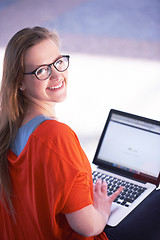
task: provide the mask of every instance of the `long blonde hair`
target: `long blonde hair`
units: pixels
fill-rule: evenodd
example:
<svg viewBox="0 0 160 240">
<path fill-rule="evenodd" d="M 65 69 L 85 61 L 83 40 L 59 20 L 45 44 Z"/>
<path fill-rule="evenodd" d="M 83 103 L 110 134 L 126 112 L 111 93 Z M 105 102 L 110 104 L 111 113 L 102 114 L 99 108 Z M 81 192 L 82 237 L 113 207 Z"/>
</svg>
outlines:
<svg viewBox="0 0 160 240">
<path fill-rule="evenodd" d="M 1 85 L 0 96 L 0 200 L 4 206 L 13 217 L 14 215 L 14 208 L 12 204 L 12 186 L 9 171 L 9 166 L 7 158 L 7 155 L 11 142 L 14 138 L 21 123 L 23 119 L 27 103 L 26 99 L 22 93 L 19 89 L 21 81 L 23 77 L 24 69 L 24 65 L 23 60 L 27 49 L 45 39 L 49 39 L 53 40 L 55 44 L 59 47 L 59 42 L 57 34 L 55 32 L 51 32 L 45 28 L 41 27 L 35 27 L 33 28 L 25 28 L 16 33 L 9 41 L 5 51 L 3 67 L 3 72 Z"/>
</svg>

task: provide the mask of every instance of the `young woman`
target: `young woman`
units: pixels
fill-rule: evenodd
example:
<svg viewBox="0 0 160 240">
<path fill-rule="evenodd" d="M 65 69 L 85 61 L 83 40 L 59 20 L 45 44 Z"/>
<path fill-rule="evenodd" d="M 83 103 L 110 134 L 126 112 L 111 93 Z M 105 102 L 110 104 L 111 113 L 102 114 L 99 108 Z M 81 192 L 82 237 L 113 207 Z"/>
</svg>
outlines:
<svg viewBox="0 0 160 240">
<path fill-rule="evenodd" d="M 110 212 L 111 205 L 114 200 L 122 190 L 122 187 L 109 197 L 107 195 L 107 184 L 99 179 L 94 187 L 92 183 L 92 177 L 90 165 L 82 149 L 75 133 L 66 125 L 58 121 L 55 114 L 55 104 L 62 101 L 66 98 L 67 92 L 68 78 L 67 71 L 69 64 L 69 56 L 60 54 L 59 43 L 57 35 L 41 27 L 35 27 L 21 30 L 12 37 L 7 46 L 5 52 L 3 74 L 1 87 L 0 130 L 0 239 L 10 240 L 53 239 L 121 239 L 128 240 L 128 233 L 125 235 L 123 231 L 128 224 L 129 234 L 132 235 L 134 228 L 134 224 L 130 224 L 135 217 L 130 218 L 129 223 L 122 224 L 118 227 L 114 228 L 105 228 Z M 160 201 L 160 194 L 156 194 L 156 201 Z M 155 227 L 154 232 L 156 238 L 159 233 Z M 154 219 L 158 216 L 154 213 Z M 152 233 L 151 229 L 147 233 Z M 137 235 L 142 234 L 142 230 Z"/>
</svg>

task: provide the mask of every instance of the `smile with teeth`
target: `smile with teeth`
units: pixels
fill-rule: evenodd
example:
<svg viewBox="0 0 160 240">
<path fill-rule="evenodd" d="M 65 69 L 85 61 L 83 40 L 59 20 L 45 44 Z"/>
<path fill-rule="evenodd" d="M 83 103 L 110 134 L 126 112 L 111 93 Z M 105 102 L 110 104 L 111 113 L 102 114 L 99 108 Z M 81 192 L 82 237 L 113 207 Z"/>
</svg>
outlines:
<svg viewBox="0 0 160 240">
<path fill-rule="evenodd" d="M 62 87 L 63 83 L 63 80 L 59 85 L 55 86 L 47 87 L 50 89 L 58 89 Z"/>
</svg>

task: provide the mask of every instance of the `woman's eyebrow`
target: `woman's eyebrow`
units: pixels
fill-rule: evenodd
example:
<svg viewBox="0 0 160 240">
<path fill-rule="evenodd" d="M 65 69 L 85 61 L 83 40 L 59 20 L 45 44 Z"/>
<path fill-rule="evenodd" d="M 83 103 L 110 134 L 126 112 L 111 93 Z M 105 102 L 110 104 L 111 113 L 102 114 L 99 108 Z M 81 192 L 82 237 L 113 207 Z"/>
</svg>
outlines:
<svg viewBox="0 0 160 240">
<path fill-rule="evenodd" d="M 62 55 L 59 55 L 53 62 L 57 61 L 58 59 L 62 57 Z"/>
<path fill-rule="evenodd" d="M 35 69 L 39 68 L 39 67 L 49 65 L 55 62 L 60 58 L 63 56 L 61 55 L 60 54 L 57 58 L 50 63 L 43 64 L 39 65 L 37 65 L 37 67 L 33 68 Z M 33 71 L 34 71 L 35 70 L 33 70 Z"/>
</svg>

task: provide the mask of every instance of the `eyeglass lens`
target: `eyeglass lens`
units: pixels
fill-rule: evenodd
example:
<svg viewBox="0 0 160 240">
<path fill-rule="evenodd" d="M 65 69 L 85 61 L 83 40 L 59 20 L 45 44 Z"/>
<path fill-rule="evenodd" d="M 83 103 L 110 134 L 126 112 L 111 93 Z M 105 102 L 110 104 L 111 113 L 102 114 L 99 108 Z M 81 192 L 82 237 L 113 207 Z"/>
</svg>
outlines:
<svg viewBox="0 0 160 240">
<path fill-rule="evenodd" d="M 63 72 L 64 71 L 68 68 L 69 62 L 69 61 L 68 57 L 62 56 L 64 57 L 62 57 L 52 64 L 50 65 L 41 66 L 41 67 L 37 69 L 36 73 L 35 73 L 39 80 L 44 80 L 48 78 L 51 74 L 51 65 L 55 65 L 54 66 L 59 72 Z"/>
</svg>

